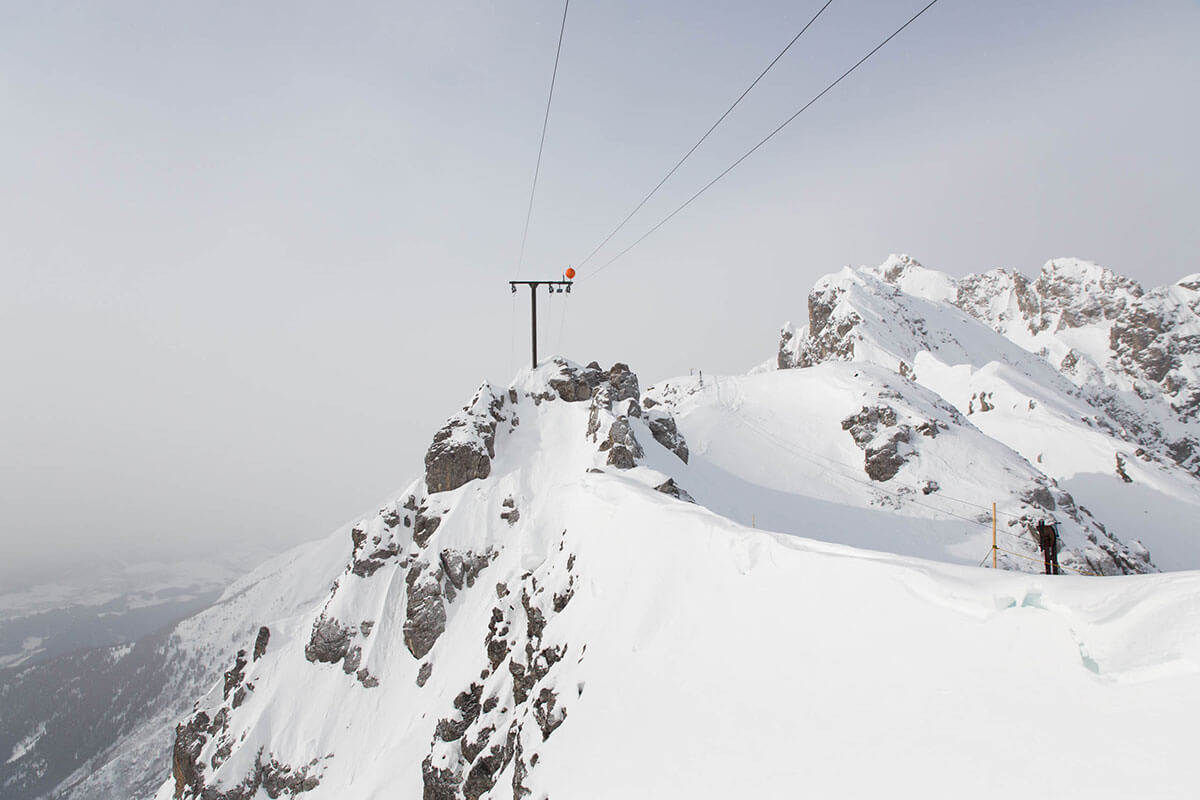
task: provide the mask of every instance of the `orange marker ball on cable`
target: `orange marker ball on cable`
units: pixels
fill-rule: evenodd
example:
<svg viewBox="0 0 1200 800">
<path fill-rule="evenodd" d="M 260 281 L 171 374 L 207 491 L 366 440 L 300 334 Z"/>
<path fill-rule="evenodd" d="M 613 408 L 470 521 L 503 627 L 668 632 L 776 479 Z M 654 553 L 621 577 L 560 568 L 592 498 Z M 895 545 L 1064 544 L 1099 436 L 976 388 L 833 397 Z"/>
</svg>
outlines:
<svg viewBox="0 0 1200 800">
<path fill-rule="evenodd" d="M 569 267 L 565 270 L 565 275 L 567 279 L 574 279 L 576 273 L 574 269 Z"/>
</svg>

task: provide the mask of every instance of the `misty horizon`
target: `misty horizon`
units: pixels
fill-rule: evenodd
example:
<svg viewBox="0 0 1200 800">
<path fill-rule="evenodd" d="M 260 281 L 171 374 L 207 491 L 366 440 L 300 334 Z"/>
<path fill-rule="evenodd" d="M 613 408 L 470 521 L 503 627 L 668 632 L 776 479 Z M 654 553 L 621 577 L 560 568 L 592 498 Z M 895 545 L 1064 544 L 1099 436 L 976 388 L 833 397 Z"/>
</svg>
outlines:
<svg viewBox="0 0 1200 800">
<path fill-rule="evenodd" d="M 319 537 L 377 506 L 419 473 L 432 434 L 484 379 L 506 384 L 528 360 L 528 293 L 511 293 L 561 11 L 545 4 L 358 4 L 334 10 L 266 3 L 252 8 L 168 8 L 145 2 L 87 8 L 9 7 L 0 39 L 4 192 L 0 229 L 0 351 L 5 373 L 1 592 L 80 565 L 202 558 L 253 547 L 275 552 Z M 1149 7 L 1068 2 L 937 6 L 711 191 L 599 275 L 582 268 L 574 292 L 540 299 L 540 354 L 631 365 L 647 384 L 695 370 L 736 373 L 772 359 L 781 324 L 802 321 L 812 282 L 846 264 L 873 265 L 900 251 L 956 277 L 1001 266 L 1034 276 L 1045 261 L 1067 255 L 1097 262 L 1152 288 L 1200 271 L 1195 189 L 1200 177 L 1193 138 L 1200 111 L 1175 89 L 1200 63 L 1193 45 L 1200 21 L 1195 3 L 1165 2 Z M 620 4 L 572 5 L 521 278 L 556 277 L 601 240 L 817 9 L 815 4 Z M 636 239 L 919 8 L 875 1 L 834 5 L 589 268 L 593 269 Z"/>
</svg>

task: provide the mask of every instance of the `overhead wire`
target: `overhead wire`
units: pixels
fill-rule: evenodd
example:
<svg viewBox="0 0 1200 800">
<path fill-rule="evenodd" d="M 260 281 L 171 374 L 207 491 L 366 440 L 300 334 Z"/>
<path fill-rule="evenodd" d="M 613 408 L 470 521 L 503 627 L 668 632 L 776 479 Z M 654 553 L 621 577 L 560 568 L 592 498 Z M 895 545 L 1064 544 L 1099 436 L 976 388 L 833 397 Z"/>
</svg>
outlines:
<svg viewBox="0 0 1200 800">
<path fill-rule="evenodd" d="M 849 68 L 746 152 L 692 195 L 683 203 L 629 245 L 581 280 L 589 280 L 602 272 L 663 226 L 686 208 L 704 193 L 767 143 L 804 112 L 840 83 L 936 4 L 940 0 L 931 1 Z"/>
<path fill-rule="evenodd" d="M 734 101 L 662 178 L 621 221 L 583 260 L 578 263 L 579 268 L 586 265 L 632 218 L 659 190 L 732 112 L 750 92 L 816 21 L 831 4 L 834 0 L 828 0 L 808 21 L 801 29 L 742 92 Z"/>
<path fill-rule="evenodd" d="M 997 551 L 1038 563 L 1044 560 L 1030 556 L 1018 553 L 998 547 L 995 547 Z M 1089 571 L 1061 564 L 1056 565 L 1061 569 L 1070 571 L 1078 574 L 1090 576 L 1099 576 L 1099 573 Z"/>
<path fill-rule="evenodd" d="M 785 441 L 781 440 L 769 431 L 751 421 L 742 414 L 732 414 L 733 419 L 738 423 L 750 429 L 775 446 L 785 450 L 826 470 L 826 474 L 832 474 L 870 489 L 927 509 L 946 516 L 978 526 L 986 524 L 977 519 L 965 516 L 918 500 L 890 490 L 819 463 L 811 457 L 819 454 L 808 452 Z M 821 457 L 827 462 L 837 464 L 835 460 Z"/>
<path fill-rule="evenodd" d="M 882 487 L 835 469 L 824 468 L 827 474 L 832 474 L 894 498 L 929 510 L 941 515 L 966 522 L 973 526 L 987 527 L 987 522 L 964 516 Z M 834 465 L 841 466 L 840 462 L 782 440 L 765 428 L 756 424 L 743 414 L 731 414 L 734 420 L 745 427 L 758 434 L 770 443 L 818 466 L 823 466 L 808 456 L 815 457 Z M 1041 559 L 1000 547 L 994 547 L 996 551 L 1039 563 Z M 714 376 L 714 383 L 720 404 L 732 413 L 733 410 L 728 402 L 720 398 L 720 378 Z M 1060 568 L 1083 575 L 1094 576 L 1099 574 L 1086 570 L 1059 564 Z M 1007 531 L 998 530 L 994 533 L 1007 536 L 1028 545 L 1028 540 Z M 987 507 L 946 495 L 940 495 L 944 498 L 986 509 Z M 980 566 L 991 556 L 993 550 L 989 550 Z M 1019 519 L 1016 515 L 1004 514 Z"/>
<path fill-rule="evenodd" d="M 558 344 L 557 349 L 559 353 L 565 353 L 565 348 L 563 342 L 565 327 L 565 323 L 567 316 L 567 298 L 570 297 L 569 292 L 562 305 L 562 310 L 557 340 Z"/>
<path fill-rule="evenodd" d="M 812 463 L 832 474 L 872 490 L 892 497 L 897 500 L 921 507 L 942 515 L 969 523 L 974 526 L 986 526 L 988 522 L 965 516 L 883 487 L 840 471 L 841 462 L 797 445 L 780 439 L 765 427 L 758 425 L 744 414 L 732 413 L 734 410 L 727 401 L 720 398 L 720 377 L 714 377 L 714 383 L 720 404 L 728 410 L 735 421 L 750 429 L 772 444 Z M 938 497 L 978 508 L 991 512 L 991 508 L 969 501 L 940 493 Z M 1020 542 L 1027 543 L 1027 539 L 1007 531 L 997 530 L 997 534 L 1008 536 Z M 1004 515 L 1020 520 L 1019 516 L 996 510 L 997 516 Z M 900 484 L 902 488 L 907 488 L 913 491 L 922 491 L 921 487 Z M 820 464 L 815 459 L 819 459 L 827 464 Z"/>
<path fill-rule="evenodd" d="M 938 494 L 940 498 L 963 504 L 991 513 L 992 509 L 987 506 L 943 493 L 939 489 Z M 842 474 L 847 478 L 870 488 L 901 499 L 905 496 L 855 477 Z M 802 449 L 813 458 L 819 459 L 835 467 L 842 466 L 841 462 L 829 457 L 808 449 L 797 446 L 795 449 Z M 736 419 L 757 431 L 760 435 L 774 439 L 774 434 L 762 427 L 756 426 L 741 415 L 735 415 Z M 923 487 L 897 482 L 893 480 L 893 484 L 915 491 L 924 491 Z M 944 512 L 961 519 L 970 521 L 974 524 L 983 524 L 976 519 L 954 514 L 950 512 Z M 1020 520 L 1021 516 L 997 510 L 995 514 Z M 1005 531 L 997 532 L 1019 539 L 1022 538 Z M 921 506 L 923 504 L 912 498 L 907 499 Z M 780 442 L 774 442 L 787 449 L 794 449 L 789 446 L 785 446 Z M 726 409 L 733 411 L 727 404 Z"/>
<path fill-rule="evenodd" d="M 541 133 L 534 173 L 523 231 L 519 257 L 517 267 L 517 278 L 520 276 L 534 202 L 548 125 L 548 123 L 565 29 L 565 25 L 569 6 L 569 0 L 565 0 L 557 47 Z"/>
<path fill-rule="evenodd" d="M 925 508 L 939 514 L 966 522 L 975 527 L 982 526 L 986 527 L 986 522 L 960 515 L 942 508 L 937 507 L 872 484 L 837 470 L 830 470 L 826 467 L 826 474 L 832 474 L 903 501 Z M 742 415 L 734 414 L 734 420 L 760 435 L 772 444 L 816 464 L 812 459 L 808 459 L 799 450 L 780 440 L 768 431 L 751 422 Z M 1015 552 L 1006 548 L 994 547 L 994 550 L 1034 562 L 1041 561 L 1032 556 Z M 1060 564 L 1060 568 L 1085 575 L 1096 575 L 1096 573 Z M 997 530 L 996 533 L 1009 536 L 1022 542 L 1027 541 L 1014 534 Z M 980 563 L 981 568 L 992 553 L 992 548 Z"/>
</svg>

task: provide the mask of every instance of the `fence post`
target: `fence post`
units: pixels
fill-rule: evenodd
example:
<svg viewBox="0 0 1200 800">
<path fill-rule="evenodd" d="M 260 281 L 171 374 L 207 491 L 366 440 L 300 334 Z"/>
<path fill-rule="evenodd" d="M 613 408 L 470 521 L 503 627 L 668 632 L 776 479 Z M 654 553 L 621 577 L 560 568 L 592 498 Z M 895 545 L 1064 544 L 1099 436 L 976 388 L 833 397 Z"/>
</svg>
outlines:
<svg viewBox="0 0 1200 800">
<path fill-rule="evenodd" d="M 993 501 L 992 508 L 992 543 L 993 569 L 997 569 L 997 524 L 996 503 Z"/>
</svg>

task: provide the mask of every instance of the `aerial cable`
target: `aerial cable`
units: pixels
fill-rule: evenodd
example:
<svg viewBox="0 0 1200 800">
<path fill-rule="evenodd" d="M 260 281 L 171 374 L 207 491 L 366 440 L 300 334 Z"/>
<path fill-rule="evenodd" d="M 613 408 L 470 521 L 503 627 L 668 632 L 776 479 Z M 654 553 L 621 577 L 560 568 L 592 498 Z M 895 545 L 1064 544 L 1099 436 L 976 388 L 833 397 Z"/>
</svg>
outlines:
<svg viewBox="0 0 1200 800">
<path fill-rule="evenodd" d="M 824 466 L 827 474 L 836 476 L 897 499 L 970 524 L 974 526 L 983 525 L 980 521 L 898 493 L 871 482 L 853 476 L 839 470 Z M 733 415 L 734 421 L 758 434 L 770 443 L 817 466 L 823 466 L 789 443 L 780 439 L 769 431 L 753 423 L 742 415 Z M 826 459 L 831 463 L 839 463 L 831 459 Z M 958 499 L 944 496 L 948 499 L 954 500 Z"/>
<path fill-rule="evenodd" d="M 536 190 L 548 124 L 549 117 L 565 28 L 569 4 L 569 0 L 565 0 L 564 8 L 548 96 L 539 144 L 537 157 L 523 232 L 517 270 L 518 278 L 522 266 Z"/>
<path fill-rule="evenodd" d="M 841 471 L 842 462 L 795 443 L 786 441 L 745 414 L 737 414 L 729 403 L 720 399 L 720 378 L 716 377 L 715 383 L 719 404 L 730 412 L 735 422 L 757 434 L 771 444 L 825 469 L 828 474 L 832 474 L 904 502 L 919 506 L 974 525 L 985 524 L 978 520 L 921 501 L 897 491 L 892 491 L 874 482 L 865 480 Z M 989 507 L 938 492 L 940 498 L 991 511 Z M 916 491 L 922 488 L 893 480 L 889 484 Z M 996 531 L 1020 541 L 1027 541 L 1020 536 L 1007 531 Z M 1020 520 L 1020 516 L 1007 512 L 999 511 L 998 515 Z M 824 466 L 813 459 L 820 459 L 835 468 Z"/>
<path fill-rule="evenodd" d="M 583 281 L 594 277 L 623 256 L 659 229 L 740 164 L 764 145 L 806 110 L 853 72 L 938 2 L 938 0 L 933 0 L 929 3 L 831 83 L 744 154 L 700 189 L 681 205 L 661 220 L 635 241 L 588 275 Z"/>
<path fill-rule="evenodd" d="M 657 192 L 680 167 L 701 145 L 800 38 L 832 3 L 834 0 L 828 0 L 817 12 L 745 89 L 739 96 L 651 190 L 601 242 L 579 263 L 580 267 L 586 265 L 629 221 Z"/>
</svg>

